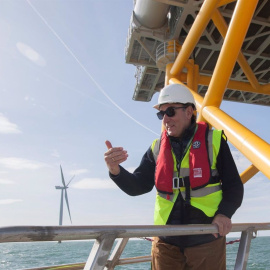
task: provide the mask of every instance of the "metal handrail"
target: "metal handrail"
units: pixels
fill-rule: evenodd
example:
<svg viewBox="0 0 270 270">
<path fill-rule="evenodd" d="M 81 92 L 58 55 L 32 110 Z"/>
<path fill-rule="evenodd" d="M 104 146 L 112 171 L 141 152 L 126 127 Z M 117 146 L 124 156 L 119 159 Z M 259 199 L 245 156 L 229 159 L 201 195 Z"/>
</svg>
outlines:
<svg viewBox="0 0 270 270">
<path fill-rule="evenodd" d="M 155 226 L 149 225 L 145 226 L 141 225 L 119 226 L 24 226 L 0 227 L 0 243 L 13 242 L 53 241 L 74 240 L 83 240 L 96 239 L 95 243 L 92 249 L 88 259 L 84 267 L 85 270 L 114 269 L 115 266 L 124 263 L 119 258 L 129 238 L 142 237 L 167 236 L 185 235 L 208 234 L 217 233 L 218 229 L 216 225 L 199 225 L 175 225 Z M 240 223 L 233 224 L 231 232 L 242 232 L 237 256 L 236 260 L 235 269 L 246 269 L 251 240 L 259 230 L 270 230 L 270 223 Z M 110 253 L 116 238 L 120 238 L 120 241 L 112 255 L 113 257 L 109 259 Z M 142 258 L 137 259 L 133 258 L 127 263 L 141 262 Z M 149 261 L 149 257 L 145 257 L 142 261 Z"/>
<path fill-rule="evenodd" d="M 96 239 L 105 235 L 115 235 L 115 238 L 151 237 L 157 236 L 193 235 L 191 234 L 207 234 L 218 233 L 217 225 L 199 224 L 197 225 L 142 225 L 126 225 L 112 226 L 108 225 L 104 226 L 16 226 L 0 227 L 0 243 L 9 242 L 22 242 L 45 241 L 80 240 Z M 232 225 L 232 229 L 231 232 L 240 232 L 245 231 L 251 227 L 255 232 L 261 230 L 270 230 L 270 223 L 237 223 Z"/>
<path fill-rule="evenodd" d="M 158 45 L 156 51 L 156 62 L 158 62 L 160 58 L 164 57 L 168 57 L 170 54 L 172 57 L 171 61 L 172 60 L 175 60 L 181 48 L 178 41 L 176 40 L 169 40 L 171 41 L 164 42 Z"/>
</svg>

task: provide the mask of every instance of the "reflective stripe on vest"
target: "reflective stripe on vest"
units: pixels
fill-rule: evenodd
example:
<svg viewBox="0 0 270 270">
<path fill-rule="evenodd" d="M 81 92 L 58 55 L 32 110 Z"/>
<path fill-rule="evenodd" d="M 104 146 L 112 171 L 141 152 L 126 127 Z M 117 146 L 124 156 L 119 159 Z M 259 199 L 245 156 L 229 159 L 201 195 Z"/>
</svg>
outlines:
<svg viewBox="0 0 270 270">
<path fill-rule="evenodd" d="M 221 190 L 221 185 L 219 184 L 210 184 L 203 188 L 195 190 L 191 190 L 190 192 L 190 196 L 193 197 L 201 197 L 206 196 L 210 194 Z M 163 198 L 172 201 L 174 201 L 174 198 L 175 194 L 165 194 L 160 192 L 156 192 Z M 185 187 L 180 187 L 180 190 L 183 197 L 184 200 L 185 198 Z"/>
</svg>

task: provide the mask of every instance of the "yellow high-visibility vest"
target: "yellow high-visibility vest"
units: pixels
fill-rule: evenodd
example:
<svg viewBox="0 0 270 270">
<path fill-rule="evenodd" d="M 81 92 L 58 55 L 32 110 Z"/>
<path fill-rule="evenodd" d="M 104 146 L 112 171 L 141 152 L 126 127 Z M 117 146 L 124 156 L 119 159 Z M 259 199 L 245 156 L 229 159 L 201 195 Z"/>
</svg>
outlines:
<svg viewBox="0 0 270 270">
<path fill-rule="evenodd" d="M 222 199 L 222 192 L 220 183 L 215 183 L 213 184 L 209 184 L 202 188 L 194 190 L 190 189 L 190 204 L 204 212 L 206 216 L 213 217 L 218 208 L 219 204 Z M 156 198 L 154 218 L 154 225 L 165 225 L 167 222 L 176 200 L 180 192 L 185 200 L 186 188 L 182 185 L 181 187 L 173 189 L 173 194 L 168 194 L 162 193 L 157 191 Z M 211 167 L 211 173 L 213 177 L 218 177 L 217 167 L 216 169 L 217 158 L 219 151 L 221 142 L 221 138 L 223 134 L 222 130 L 209 130 L 208 135 L 208 147 L 209 159 Z M 172 154 L 174 163 L 174 172 L 173 174 L 175 179 L 178 178 L 180 182 L 184 177 L 188 177 L 190 173 L 189 166 L 189 155 L 191 143 L 184 157 L 181 162 L 180 167 L 180 176 L 177 167 L 177 163 L 176 158 L 172 150 Z M 159 142 L 157 138 L 152 144 L 151 148 L 156 161 L 159 151 Z"/>
</svg>

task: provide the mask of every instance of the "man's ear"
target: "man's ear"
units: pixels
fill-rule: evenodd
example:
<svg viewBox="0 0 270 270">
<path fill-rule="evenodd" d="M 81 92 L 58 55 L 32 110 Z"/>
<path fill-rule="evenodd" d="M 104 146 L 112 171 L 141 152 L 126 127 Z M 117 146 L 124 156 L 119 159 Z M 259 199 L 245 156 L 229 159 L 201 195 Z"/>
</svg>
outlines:
<svg viewBox="0 0 270 270">
<path fill-rule="evenodd" d="M 186 111 L 186 116 L 187 114 L 188 119 L 191 119 L 193 114 L 194 114 L 194 110 L 193 110 L 192 106 L 188 106 L 185 111 Z"/>
</svg>

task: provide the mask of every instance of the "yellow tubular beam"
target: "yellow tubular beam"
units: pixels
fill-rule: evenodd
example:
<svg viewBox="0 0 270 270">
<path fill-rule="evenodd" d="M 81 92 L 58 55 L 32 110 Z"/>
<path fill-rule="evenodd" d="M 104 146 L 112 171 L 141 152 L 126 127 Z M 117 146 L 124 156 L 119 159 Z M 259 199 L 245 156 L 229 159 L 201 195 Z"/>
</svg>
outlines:
<svg viewBox="0 0 270 270">
<path fill-rule="evenodd" d="M 265 93 L 270 94 L 270 84 L 266 84 L 262 86 L 261 85 L 262 92 Z"/>
<path fill-rule="evenodd" d="M 167 86 L 169 84 L 169 80 L 171 79 L 170 71 L 173 64 L 174 63 L 170 63 L 166 65 L 165 81 L 165 85 L 163 86 Z"/>
<path fill-rule="evenodd" d="M 218 108 L 212 106 L 208 106 L 203 109 L 202 113 L 204 118 L 217 129 L 223 129 L 230 142 L 245 156 L 249 159 L 252 163 L 257 168 L 270 179 L 270 145 L 248 129 L 235 120 Z"/>
<path fill-rule="evenodd" d="M 180 51 L 172 68 L 170 73 L 175 76 L 181 72 L 185 64 L 188 60 L 197 43 L 210 20 L 213 12 L 219 2 L 219 0 L 205 0 L 190 30 L 188 35 L 185 40 Z"/>
<path fill-rule="evenodd" d="M 193 59 L 189 59 L 188 61 L 189 65 L 185 66 L 187 67 L 187 86 L 192 89 L 194 89 L 194 61 Z"/>
<path fill-rule="evenodd" d="M 258 81 L 249 65 L 242 52 L 240 51 L 239 55 L 238 56 L 237 61 L 245 74 L 249 81 L 253 87 L 253 88 L 258 89 L 260 88 Z M 220 12 L 217 9 L 213 14 L 212 19 L 215 25 L 219 31 L 223 38 L 225 38 L 228 29 L 227 24 Z"/>
<path fill-rule="evenodd" d="M 235 90 L 241 90 L 241 91 L 254 93 L 261 94 L 270 94 L 270 84 L 266 85 L 261 85 L 259 89 L 254 89 L 250 83 L 239 81 L 233 80 L 229 80 L 228 85 L 227 83 L 227 88 Z M 199 85 L 204 85 L 206 86 L 210 84 L 211 78 L 211 77 L 203 75 L 199 75 Z"/>
<path fill-rule="evenodd" d="M 259 172 L 259 171 L 254 165 L 250 165 L 245 171 L 240 174 L 241 179 L 243 183 L 245 183 L 252 178 L 255 174 Z"/>
<path fill-rule="evenodd" d="M 199 77 L 199 65 L 194 65 L 194 77 L 193 75 L 194 79 L 193 86 L 194 86 L 193 90 L 198 93 Z"/>
<path fill-rule="evenodd" d="M 164 86 L 167 86 L 169 83 L 169 79 L 170 81 L 171 77 L 170 71 L 173 64 L 174 63 L 170 63 L 166 65 L 165 79 L 165 83 Z M 164 127 L 163 122 L 162 120 L 161 129 L 161 134 L 165 129 L 165 125 Z"/>
<path fill-rule="evenodd" d="M 205 106 L 210 106 L 208 105 L 219 107 L 223 98 L 224 93 L 234 66 L 240 50 L 245 36 L 257 4 L 258 0 L 238 0 L 231 20 L 229 28 L 216 65 L 209 87 L 202 106 L 202 111 Z M 199 115 L 199 121 L 203 120 L 202 114 Z"/>
</svg>

